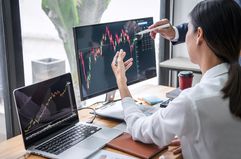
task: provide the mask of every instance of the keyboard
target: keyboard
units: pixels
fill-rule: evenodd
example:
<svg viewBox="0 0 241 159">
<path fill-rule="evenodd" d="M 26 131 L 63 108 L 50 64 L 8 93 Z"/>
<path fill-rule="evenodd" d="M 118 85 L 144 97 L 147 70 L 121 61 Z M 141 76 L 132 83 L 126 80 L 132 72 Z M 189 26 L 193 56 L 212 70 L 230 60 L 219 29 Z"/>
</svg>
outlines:
<svg viewBox="0 0 241 159">
<path fill-rule="evenodd" d="M 39 150 L 55 154 L 56 155 L 57 155 L 71 147 L 95 133 L 101 129 L 101 128 L 95 126 L 89 125 L 81 124 L 65 132 L 58 136 L 39 146 L 35 149 Z"/>
</svg>

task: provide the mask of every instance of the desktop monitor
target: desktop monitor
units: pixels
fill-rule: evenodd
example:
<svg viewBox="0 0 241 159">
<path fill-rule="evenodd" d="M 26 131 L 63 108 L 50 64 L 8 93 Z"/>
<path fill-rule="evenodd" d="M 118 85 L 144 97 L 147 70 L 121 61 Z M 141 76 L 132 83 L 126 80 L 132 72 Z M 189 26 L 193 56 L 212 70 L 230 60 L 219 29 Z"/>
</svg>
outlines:
<svg viewBox="0 0 241 159">
<path fill-rule="evenodd" d="M 136 33 L 146 29 L 153 23 L 153 17 L 148 17 L 146 18 L 136 19 L 121 21 L 106 23 L 82 26 L 74 27 L 73 30 L 76 54 L 76 59 L 80 86 L 81 100 L 85 100 L 117 89 L 116 79 L 112 70 L 111 65 L 113 58 L 117 51 L 122 49 L 126 52 L 126 56 L 124 60 L 126 60 L 132 57 L 133 59 L 133 64 L 131 68 L 126 72 L 127 80 L 128 85 L 136 83 L 156 76 L 156 70 L 155 53 L 154 40 L 152 40 L 149 34 L 144 34 L 141 39 L 136 37 Z"/>
</svg>

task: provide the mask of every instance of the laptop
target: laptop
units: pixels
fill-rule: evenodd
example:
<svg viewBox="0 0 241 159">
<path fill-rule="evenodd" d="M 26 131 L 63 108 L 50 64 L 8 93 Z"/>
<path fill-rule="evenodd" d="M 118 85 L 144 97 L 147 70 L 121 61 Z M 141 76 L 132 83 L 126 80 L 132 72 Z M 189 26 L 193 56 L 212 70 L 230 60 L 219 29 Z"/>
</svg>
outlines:
<svg viewBox="0 0 241 159">
<path fill-rule="evenodd" d="M 80 122 L 77 109 L 73 87 L 72 81 L 70 72 L 69 73 L 41 82 L 20 88 L 14 90 L 13 95 L 14 94 L 16 108 L 20 126 L 25 148 L 28 152 L 50 158 L 78 159 L 82 158 L 86 158 L 103 147 L 112 139 L 123 133 L 120 130 Z"/>
</svg>

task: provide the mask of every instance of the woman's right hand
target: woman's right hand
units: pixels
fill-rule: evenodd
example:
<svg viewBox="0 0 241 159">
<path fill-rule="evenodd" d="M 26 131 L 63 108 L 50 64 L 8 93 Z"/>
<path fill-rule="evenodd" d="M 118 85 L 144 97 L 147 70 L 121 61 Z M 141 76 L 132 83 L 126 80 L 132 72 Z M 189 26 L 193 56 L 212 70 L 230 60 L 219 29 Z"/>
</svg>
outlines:
<svg viewBox="0 0 241 159">
<path fill-rule="evenodd" d="M 162 29 L 158 29 L 151 32 L 150 33 L 150 37 L 151 35 L 152 39 L 155 39 L 157 33 L 161 33 L 159 34 L 164 38 L 168 40 L 171 40 L 175 38 L 175 31 L 173 27 L 172 26 L 171 24 L 170 27 Z M 149 29 L 156 28 L 154 27 L 160 26 L 166 24 L 170 24 L 169 20 L 167 19 L 161 19 L 161 20 L 150 26 L 149 25 Z"/>
<path fill-rule="evenodd" d="M 170 146 L 175 146 L 175 147 L 172 151 L 174 155 L 176 155 L 182 152 L 181 149 L 181 143 L 179 138 L 174 138 L 169 145 Z"/>
</svg>

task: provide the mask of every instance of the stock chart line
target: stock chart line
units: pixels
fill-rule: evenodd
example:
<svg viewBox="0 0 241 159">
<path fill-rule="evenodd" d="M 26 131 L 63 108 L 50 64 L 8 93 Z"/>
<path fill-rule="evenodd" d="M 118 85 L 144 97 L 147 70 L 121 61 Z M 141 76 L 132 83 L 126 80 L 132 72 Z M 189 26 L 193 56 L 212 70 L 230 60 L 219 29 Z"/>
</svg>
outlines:
<svg viewBox="0 0 241 159">
<path fill-rule="evenodd" d="M 83 74 L 84 72 L 84 78 L 86 82 L 87 80 L 87 78 L 85 69 L 85 65 L 83 56 L 83 52 L 81 50 L 79 53 L 79 57 L 81 62 L 82 68 Z"/>
<path fill-rule="evenodd" d="M 128 44 L 129 48 L 128 52 L 130 53 L 130 57 L 133 57 L 133 53 L 135 42 L 134 38 L 131 39 L 127 32 L 122 28 L 119 33 L 117 33 L 113 34 L 110 30 L 108 26 L 105 27 L 105 32 L 102 34 L 98 47 L 93 47 L 88 49 L 87 54 L 89 55 L 88 60 L 88 65 L 86 68 L 85 61 L 83 55 L 83 53 L 80 49 L 79 53 L 79 57 L 81 62 L 82 67 L 82 71 L 84 75 L 84 79 L 86 83 L 87 89 L 89 89 L 90 88 L 91 74 L 93 63 L 96 63 L 97 58 L 102 56 L 103 47 L 106 46 L 110 46 L 114 53 L 116 53 L 117 49 L 118 46 L 122 44 Z M 92 56 L 94 60 L 91 59 L 91 55 Z M 88 68 L 88 70 L 85 69 Z"/>
<path fill-rule="evenodd" d="M 24 130 L 26 134 L 35 124 L 36 124 L 40 122 L 43 116 L 46 111 L 48 106 L 49 106 L 49 103 L 56 97 L 63 97 L 67 91 L 69 84 L 70 83 L 66 83 L 65 87 L 62 92 L 58 90 L 54 92 L 52 92 L 50 93 L 50 97 L 48 98 L 46 103 L 42 106 L 44 106 L 41 112 L 39 113 L 37 113 L 37 114 L 29 123 L 26 129 Z M 40 109 L 41 111 L 41 108 Z"/>
<path fill-rule="evenodd" d="M 88 57 L 88 63 L 89 63 L 88 67 L 89 71 L 88 70 L 86 74 L 85 64 L 83 56 L 83 52 L 79 52 L 79 57 L 81 62 L 82 68 L 82 70 L 84 74 L 84 79 L 86 83 L 88 89 L 89 89 L 91 77 L 91 68 L 92 70 L 91 62 L 92 64 L 91 56 Z"/>
<path fill-rule="evenodd" d="M 121 44 L 121 43 L 125 43 L 127 42 L 129 46 L 129 51 L 131 55 L 132 58 L 132 54 L 134 47 L 134 41 L 135 43 L 134 39 L 130 40 L 130 37 L 127 32 L 123 29 L 121 29 L 120 34 L 115 33 L 115 35 L 114 37 L 110 30 L 108 26 L 106 26 L 105 32 L 102 36 L 101 42 L 100 43 L 100 47 L 102 51 L 102 47 L 107 43 L 107 40 L 109 40 L 109 42 L 112 47 L 115 53 L 116 51 L 117 46 Z"/>
</svg>

